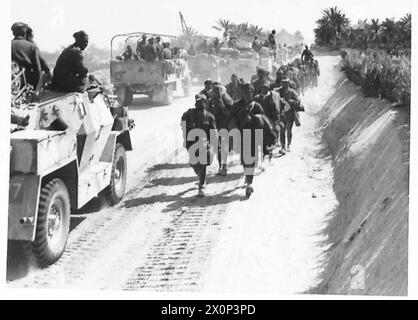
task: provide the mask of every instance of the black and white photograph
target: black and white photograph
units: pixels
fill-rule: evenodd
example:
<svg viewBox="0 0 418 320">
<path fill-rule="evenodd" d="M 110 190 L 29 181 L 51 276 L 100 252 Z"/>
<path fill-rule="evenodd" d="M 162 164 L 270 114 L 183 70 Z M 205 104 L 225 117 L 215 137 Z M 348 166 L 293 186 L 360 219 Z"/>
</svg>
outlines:
<svg viewBox="0 0 418 320">
<path fill-rule="evenodd" d="M 412 23 L 414 3 L 410 0 L 314 0 L 213 0 L 209 1 L 171 0 L 150 1 L 10 0 L 9 19 L 2 22 L 2 39 L 12 47 L 2 50 L 4 82 L 1 169 L 3 217 L 2 232 L 4 295 L 35 289 L 104 293 L 162 296 L 166 298 L 240 296 L 274 299 L 285 297 L 389 297 L 408 298 L 412 293 L 412 240 L 410 194 L 413 190 L 410 178 Z M 177 314 L 169 308 L 160 314 Z"/>
</svg>

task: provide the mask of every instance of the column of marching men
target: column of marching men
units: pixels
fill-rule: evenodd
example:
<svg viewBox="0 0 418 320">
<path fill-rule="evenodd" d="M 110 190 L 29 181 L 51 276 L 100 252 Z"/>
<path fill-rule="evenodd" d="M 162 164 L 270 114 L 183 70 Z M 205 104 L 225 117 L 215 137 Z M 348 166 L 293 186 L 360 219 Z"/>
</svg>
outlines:
<svg viewBox="0 0 418 320">
<path fill-rule="evenodd" d="M 275 80 L 264 68 L 256 68 L 256 75 L 247 83 L 236 74 L 231 74 L 231 81 L 225 85 L 207 79 L 204 83 L 204 87 L 195 97 L 195 106 L 184 113 L 181 118 L 184 140 L 184 145 L 188 151 L 190 164 L 198 178 L 198 197 L 205 197 L 206 167 L 211 164 L 216 153 L 219 166 L 218 175 L 226 177 L 228 173 L 228 158 L 231 151 L 239 154 L 245 177 L 245 194 L 247 198 L 255 191 L 252 185 L 255 170 L 260 163 L 259 159 L 271 159 L 275 151 L 279 155 L 284 155 L 290 151 L 292 140 L 292 131 L 293 125 L 300 126 L 300 121 L 298 113 L 305 111 L 299 97 L 308 88 L 317 86 L 317 79 L 320 73 L 318 64 L 310 50 L 306 48 L 303 52 L 301 58 L 277 68 Z"/>
</svg>

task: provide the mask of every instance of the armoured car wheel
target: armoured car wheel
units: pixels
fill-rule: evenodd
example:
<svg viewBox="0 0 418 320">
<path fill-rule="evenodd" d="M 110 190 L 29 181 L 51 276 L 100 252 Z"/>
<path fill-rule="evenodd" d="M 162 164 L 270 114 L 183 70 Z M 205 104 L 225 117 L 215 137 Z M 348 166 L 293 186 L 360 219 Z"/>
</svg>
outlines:
<svg viewBox="0 0 418 320">
<path fill-rule="evenodd" d="M 126 186 L 127 170 L 127 160 L 124 146 L 120 143 L 117 143 L 115 148 L 113 162 L 111 172 L 110 184 L 108 188 L 107 197 L 112 205 L 120 202 L 124 195 Z"/>
<path fill-rule="evenodd" d="M 64 251 L 69 233 L 70 219 L 71 210 L 69 197 L 67 189 L 64 183 L 59 179 L 53 179 L 41 189 L 39 204 L 35 239 L 32 245 L 34 255 L 40 267 L 44 267 L 50 265 L 60 258 Z"/>
</svg>

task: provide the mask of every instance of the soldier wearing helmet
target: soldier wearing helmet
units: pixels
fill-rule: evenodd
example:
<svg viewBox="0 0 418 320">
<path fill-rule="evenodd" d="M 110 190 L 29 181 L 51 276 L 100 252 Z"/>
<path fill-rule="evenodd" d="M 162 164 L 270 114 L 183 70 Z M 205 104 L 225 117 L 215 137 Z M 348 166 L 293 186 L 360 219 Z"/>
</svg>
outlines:
<svg viewBox="0 0 418 320">
<path fill-rule="evenodd" d="M 259 151 L 261 147 L 263 151 L 263 155 L 268 155 L 275 143 L 277 136 L 270 121 L 263 113 L 263 109 L 261 105 L 254 101 L 254 90 L 251 84 L 246 83 L 243 87 L 243 99 L 242 99 L 234 104 L 236 114 L 237 114 L 239 128 L 241 132 L 241 163 L 244 169 L 246 190 L 245 193 L 248 198 L 255 191 L 252 185 L 254 176 L 255 169 L 257 166 L 261 155 L 260 155 Z M 257 133 L 262 133 L 261 136 Z"/>
<path fill-rule="evenodd" d="M 213 155 L 212 157 L 211 134 L 215 134 L 215 141 L 217 141 L 217 135 L 215 118 L 207 109 L 208 102 L 205 95 L 201 94 L 195 95 L 195 107 L 188 110 L 182 115 L 181 124 L 185 141 L 184 145 L 189 153 L 189 163 L 198 177 L 198 197 L 205 197 L 204 188 L 206 181 L 206 167 L 212 163 Z M 190 131 L 195 129 L 198 129 L 200 134 L 193 140 L 188 139 Z"/>
<path fill-rule="evenodd" d="M 309 49 L 307 45 L 305 45 L 305 48 L 303 52 L 302 51 L 301 59 L 305 61 L 306 62 L 307 62 L 313 59 L 313 53 Z"/>
<path fill-rule="evenodd" d="M 301 103 L 297 94 L 296 91 L 290 88 L 290 81 L 287 77 L 281 81 L 281 87 L 277 90 L 279 93 L 281 98 L 280 111 L 281 125 L 284 130 L 280 130 L 280 140 L 282 151 L 290 151 L 290 147 L 292 140 L 292 130 L 294 122 L 299 120 L 295 118 L 298 117 L 297 112 L 302 110 Z M 286 142 L 286 137 L 287 139 L 287 145 Z"/>
</svg>

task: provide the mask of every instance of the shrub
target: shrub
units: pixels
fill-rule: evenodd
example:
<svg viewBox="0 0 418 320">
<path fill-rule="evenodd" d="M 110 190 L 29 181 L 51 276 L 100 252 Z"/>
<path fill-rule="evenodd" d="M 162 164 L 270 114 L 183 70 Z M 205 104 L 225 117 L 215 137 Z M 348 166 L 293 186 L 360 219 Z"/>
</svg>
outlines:
<svg viewBox="0 0 418 320">
<path fill-rule="evenodd" d="M 346 74 L 349 80 L 362 87 L 363 91 L 366 96 L 384 98 L 392 102 L 397 106 L 410 107 L 411 75 L 411 61 L 409 56 L 392 56 L 382 51 L 378 51 L 370 49 L 366 51 L 352 50 L 345 51 L 340 53 L 343 58 L 342 69 Z"/>
</svg>

